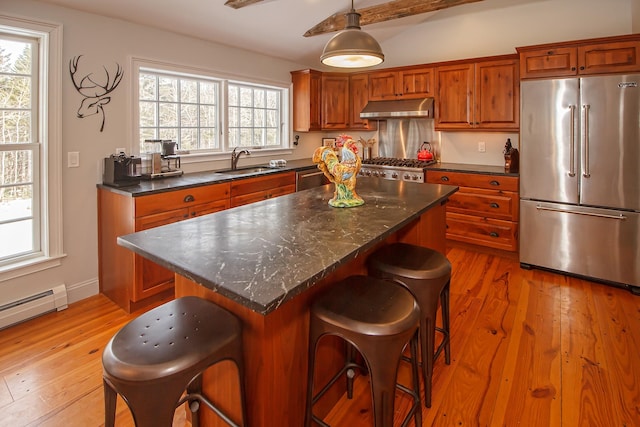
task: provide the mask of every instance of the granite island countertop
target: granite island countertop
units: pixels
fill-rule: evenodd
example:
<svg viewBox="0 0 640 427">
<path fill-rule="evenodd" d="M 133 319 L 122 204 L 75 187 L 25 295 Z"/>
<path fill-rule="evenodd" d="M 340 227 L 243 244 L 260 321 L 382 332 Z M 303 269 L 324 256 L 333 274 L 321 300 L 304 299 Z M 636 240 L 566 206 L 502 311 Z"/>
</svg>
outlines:
<svg viewBox="0 0 640 427">
<path fill-rule="evenodd" d="M 458 187 L 445 185 L 406 183 L 372 178 L 359 178 L 356 190 L 365 201 L 364 205 L 353 208 L 332 208 L 327 203 L 333 195 L 334 185 L 327 185 L 119 237 L 117 243 L 189 279 L 261 314 L 268 314 L 286 302 L 361 253 L 399 230 L 431 208 L 440 204 L 456 191 Z"/>
</svg>

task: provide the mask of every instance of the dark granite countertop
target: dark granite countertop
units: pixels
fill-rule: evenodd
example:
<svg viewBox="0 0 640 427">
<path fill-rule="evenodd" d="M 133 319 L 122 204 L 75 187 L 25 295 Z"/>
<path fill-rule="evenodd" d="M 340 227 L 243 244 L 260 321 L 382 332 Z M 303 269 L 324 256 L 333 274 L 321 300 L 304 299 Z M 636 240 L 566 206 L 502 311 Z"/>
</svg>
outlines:
<svg viewBox="0 0 640 427">
<path fill-rule="evenodd" d="M 268 314 L 365 250 L 388 237 L 455 192 L 457 187 L 445 185 L 408 183 L 370 178 L 359 178 L 356 190 L 365 201 L 364 205 L 353 208 L 332 208 L 327 203 L 333 195 L 334 185 L 327 185 L 124 236 L 117 238 L 119 244 L 193 281 L 217 292 L 261 314 Z"/>
<path fill-rule="evenodd" d="M 474 173 L 481 174 L 501 175 L 519 177 L 518 173 L 505 172 L 504 166 L 493 166 L 470 164 L 448 163 L 439 163 L 428 167 L 429 170 L 433 169 L 434 170 L 452 172 Z"/>
<path fill-rule="evenodd" d="M 101 184 L 96 185 L 100 188 L 106 189 L 126 196 L 135 197 L 200 186 L 226 182 L 251 177 L 249 176 L 233 176 L 215 171 L 200 172 L 185 174 L 176 177 L 172 177 L 142 180 L 137 185 L 122 187 L 113 187 Z M 305 170 L 318 167 L 313 163 L 311 159 L 288 160 L 286 167 L 273 168 L 268 171 L 255 174 L 254 176 L 260 176 L 273 173 Z M 257 166 L 266 166 L 264 165 L 254 165 Z"/>
</svg>

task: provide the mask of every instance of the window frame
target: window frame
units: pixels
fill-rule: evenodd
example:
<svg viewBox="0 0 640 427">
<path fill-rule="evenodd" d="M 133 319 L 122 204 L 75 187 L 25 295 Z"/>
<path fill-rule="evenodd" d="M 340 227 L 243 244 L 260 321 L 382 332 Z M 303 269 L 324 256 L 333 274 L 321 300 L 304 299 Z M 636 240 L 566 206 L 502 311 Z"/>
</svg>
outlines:
<svg viewBox="0 0 640 427">
<path fill-rule="evenodd" d="M 17 257 L 11 262 L 5 263 L 0 267 L 0 282 L 16 278 L 61 265 L 61 259 L 66 256 L 63 251 L 62 181 L 62 39 L 62 25 L 43 21 L 39 21 L 0 14 L 0 31 L 6 34 L 30 37 L 38 40 L 38 86 L 37 90 L 38 104 L 37 133 L 33 135 L 34 143 L 39 143 L 39 149 L 33 151 L 39 158 L 39 166 L 33 177 L 35 198 L 37 185 L 40 196 L 38 202 L 34 201 L 34 207 L 39 203 L 40 250 L 27 256 Z"/>
<path fill-rule="evenodd" d="M 273 148 L 257 147 L 252 152 L 252 157 L 270 156 L 294 153 L 290 140 L 291 124 L 290 108 L 291 84 L 229 74 L 213 70 L 208 70 L 191 66 L 180 65 L 139 57 L 131 57 L 131 87 L 129 93 L 131 97 L 129 104 L 131 109 L 131 143 L 129 149 L 132 154 L 139 155 L 141 150 L 139 140 L 140 131 L 139 104 L 139 82 L 141 70 L 153 70 L 161 74 L 184 76 L 188 78 L 197 78 L 217 80 L 221 82 L 218 105 L 218 134 L 220 149 L 214 150 L 199 150 L 185 154 L 181 154 L 181 164 L 188 164 L 219 160 L 228 158 L 233 149 L 228 147 L 228 83 L 281 90 L 280 121 L 281 145 Z"/>
</svg>

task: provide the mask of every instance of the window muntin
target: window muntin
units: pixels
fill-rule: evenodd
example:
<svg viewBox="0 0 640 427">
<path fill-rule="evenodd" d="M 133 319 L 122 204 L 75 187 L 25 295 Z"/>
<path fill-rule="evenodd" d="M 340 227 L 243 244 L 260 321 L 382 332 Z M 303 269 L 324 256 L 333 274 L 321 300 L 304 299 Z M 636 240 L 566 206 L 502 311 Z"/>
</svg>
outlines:
<svg viewBox="0 0 640 427">
<path fill-rule="evenodd" d="M 191 154 L 222 153 L 230 151 L 236 147 L 288 148 L 285 135 L 287 110 L 284 100 L 288 100 L 288 89 L 251 82 L 240 82 L 192 72 L 180 72 L 176 66 L 160 69 L 140 65 L 138 84 L 138 140 L 141 153 L 146 152 L 148 145 L 143 142 L 148 139 L 168 139 L 176 141 L 180 150 L 186 150 Z"/>
<path fill-rule="evenodd" d="M 39 177 L 41 144 L 37 141 L 39 109 L 38 94 L 39 81 L 38 70 L 38 39 L 4 32 L 0 32 L 0 233 L 3 237 L 0 241 L 0 266 L 7 265 L 26 258 L 40 255 L 42 248 L 41 236 L 40 191 Z"/>
</svg>

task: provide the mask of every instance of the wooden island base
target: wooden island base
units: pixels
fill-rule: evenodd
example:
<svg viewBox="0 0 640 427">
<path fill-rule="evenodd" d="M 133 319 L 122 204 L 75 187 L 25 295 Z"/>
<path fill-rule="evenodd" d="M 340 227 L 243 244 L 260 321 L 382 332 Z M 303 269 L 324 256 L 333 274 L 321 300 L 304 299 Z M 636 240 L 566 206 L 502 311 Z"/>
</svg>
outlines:
<svg viewBox="0 0 640 427">
<path fill-rule="evenodd" d="M 248 416 L 247 425 L 251 427 L 299 427 L 304 425 L 304 419 L 307 378 L 309 307 L 317 295 L 326 291 L 338 280 L 354 274 L 366 274 L 365 262 L 368 254 L 383 244 L 399 241 L 421 245 L 445 252 L 445 211 L 444 204 L 433 208 L 383 242 L 352 259 L 302 293 L 267 315 L 260 314 L 182 276 L 176 275 L 176 297 L 195 295 L 212 301 L 237 315 L 244 323 L 243 339 L 245 356 L 245 388 Z M 240 418 L 239 392 L 236 368 L 231 361 L 215 365 L 206 371 L 204 377 L 204 392 L 237 422 Z M 332 336 L 321 339 L 317 360 L 322 362 L 316 366 L 316 385 L 322 386 L 340 367 L 343 362 L 342 342 Z M 335 385 L 314 408 L 314 413 L 321 416 L 329 411 L 344 392 L 344 382 L 338 381 Z M 226 426 L 217 416 L 204 407 L 200 412 L 201 426 Z"/>
</svg>

